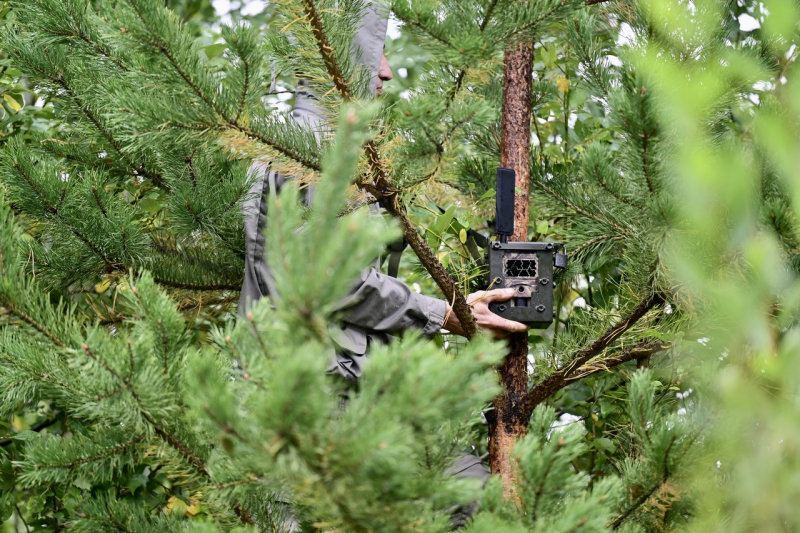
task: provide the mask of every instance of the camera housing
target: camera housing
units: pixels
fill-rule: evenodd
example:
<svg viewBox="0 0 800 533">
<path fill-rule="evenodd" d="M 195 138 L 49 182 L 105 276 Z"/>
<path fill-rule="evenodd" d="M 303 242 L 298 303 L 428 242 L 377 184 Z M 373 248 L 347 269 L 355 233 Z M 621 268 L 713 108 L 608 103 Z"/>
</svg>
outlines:
<svg viewBox="0 0 800 533">
<path fill-rule="evenodd" d="M 553 276 L 556 265 L 556 256 L 563 256 L 557 251 L 564 246 L 560 243 L 544 242 L 500 242 L 496 241 L 491 243 L 489 250 L 489 289 L 510 288 L 515 289 L 515 296 L 504 302 L 491 302 L 488 309 L 505 318 L 526 324 L 534 328 L 547 328 L 554 319 L 553 299 Z"/>
<path fill-rule="evenodd" d="M 508 237 L 514 233 L 514 198 L 515 176 L 514 170 L 500 167 L 497 172 L 496 216 L 495 229 L 499 240 L 491 243 L 488 252 L 489 275 L 488 289 L 511 288 L 515 289 L 515 296 L 504 302 L 491 302 L 488 309 L 504 318 L 527 324 L 533 328 L 543 329 L 548 327 L 554 318 L 553 296 L 553 276 L 555 268 L 567 268 L 567 257 L 562 243 L 546 242 L 508 242 Z"/>
</svg>

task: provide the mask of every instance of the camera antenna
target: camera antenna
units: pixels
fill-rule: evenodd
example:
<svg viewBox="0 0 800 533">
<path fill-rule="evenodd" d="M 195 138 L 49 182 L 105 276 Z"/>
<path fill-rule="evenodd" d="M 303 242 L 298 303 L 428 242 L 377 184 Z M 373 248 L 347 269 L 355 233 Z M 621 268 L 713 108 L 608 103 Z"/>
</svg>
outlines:
<svg viewBox="0 0 800 533">
<path fill-rule="evenodd" d="M 501 243 L 506 243 L 509 236 L 513 235 L 514 231 L 514 206 L 515 171 L 509 168 L 499 167 L 497 171 L 496 200 L 496 213 L 495 230 Z"/>
</svg>

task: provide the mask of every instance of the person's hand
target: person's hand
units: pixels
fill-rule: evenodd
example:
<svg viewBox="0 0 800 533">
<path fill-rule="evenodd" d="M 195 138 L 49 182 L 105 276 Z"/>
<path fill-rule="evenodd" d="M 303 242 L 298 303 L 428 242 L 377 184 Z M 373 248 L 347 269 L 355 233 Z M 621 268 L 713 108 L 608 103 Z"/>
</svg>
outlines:
<svg viewBox="0 0 800 533">
<path fill-rule="evenodd" d="M 496 301 L 507 301 L 515 295 L 515 290 L 511 288 L 505 288 L 486 291 L 478 291 L 467 295 L 467 302 L 479 328 L 490 331 L 495 337 L 502 338 L 506 337 L 509 333 L 526 331 L 529 327 L 524 324 L 503 318 L 489 310 L 489 303 Z M 443 327 L 452 333 L 460 335 L 464 334 L 460 322 L 448 303 L 446 319 Z"/>
</svg>

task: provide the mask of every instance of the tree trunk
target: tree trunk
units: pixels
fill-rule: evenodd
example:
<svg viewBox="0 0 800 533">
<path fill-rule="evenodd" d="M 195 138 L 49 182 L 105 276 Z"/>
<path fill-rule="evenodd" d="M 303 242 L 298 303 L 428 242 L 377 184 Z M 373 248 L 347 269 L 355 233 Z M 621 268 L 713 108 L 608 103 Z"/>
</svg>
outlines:
<svg viewBox="0 0 800 533">
<path fill-rule="evenodd" d="M 521 42 L 505 52 L 501 139 L 501 165 L 514 170 L 516 174 L 515 205 L 515 230 L 511 240 L 527 241 L 529 210 L 528 201 L 530 170 L 531 107 L 533 42 Z M 526 395 L 528 384 L 527 357 L 528 349 L 526 333 L 512 335 L 509 343 L 510 351 L 500 369 L 503 392 L 494 400 L 494 416 L 490 426 L 490 464 L 492 473 L 501 476 L 506 497 L 518 500 L 515 488 L 517 476 L 515 463 L 512 458 L 513 446 L 526 433 L 527 421 L 520 407 Z"/>
</svg>

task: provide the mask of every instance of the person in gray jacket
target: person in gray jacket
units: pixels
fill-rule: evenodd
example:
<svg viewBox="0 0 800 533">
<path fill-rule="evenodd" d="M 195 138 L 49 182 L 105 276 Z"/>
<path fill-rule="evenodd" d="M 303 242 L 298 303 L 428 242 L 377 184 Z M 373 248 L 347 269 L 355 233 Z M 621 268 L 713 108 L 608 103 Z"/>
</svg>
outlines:
<svg viewBox="0 0 800 533">
<path fill-rule="evenodd" d="M 339 375 L 349 381 L 355 381 L 361 373 L 370 342 L 388 342 L 390 335 L 411 329 L 420 331 L 425 335 L 432 336 L 443 328 L 455 334 L 463 334 L 457 318 L 446 301 L 419 294 L 397 279 L 380 273 L 377 269 L 371 268 L 364 271 L 349 294 L 340 304 L 342 323 L 331 327 L 332 336 L 338 349 L 329 368 L 330 373 Z M 244 315 L 249 307 L 259 298 L 272 292 L 268 258 L 264 257 L 264 225 L 269 194 L 276 194 L 288 178 L 270 170 L 269 163 L 255 162 L 249 171 L 256 176 L 250 199 L 244 206 L 246 241 L 245 273 L 239 308 L 240 315 Z M 381 95 L 384 82 L 392 79 L 392 71 L 383 53 L 383 47 L 388 21 L 377 5 L 369 5 L 363 14 L 362 24 L 353 44 L 353 53 L 361 63 L 372 72 L 372 86 L 376 95 Z M 525 331 L 528 326 L 499 317 L 487 309 L 489 302 L 507 300 L 513 296 L 513 288 L 471 293 L 467 298 L 478 326 L 491 331 L 497 336 L 503 336 L 510 332 Z M 318 132 L 323 123 L 313 95 L 301 90 L 297 94 L 292 116 L 298 123 Z M 304 201 L 309 205 L 313 204 L 314 186 L 304 188 Z"/>
<path fill-rule="evenodd" d="M 354 283 L 352 291 L 338 304 L 342 323 L 330 325 L 329 329 L 337 348 L 327 372 L 354 383 L 360 376 L 371 344 L 375 342 L 388 342 L 392 334 L 415 329 L 430 337 L 444 328 L 454 334 L 463 334 L 459 321 L 446 301 L 417 293 L 398 279 L 382 274 L 377 268 L 367 268 Z M 269 267 L 269 258 L 264 257 L 264 229 L 268 195 L 278 193 L 289 178 L 272 171 L 268 162 L 256 161 L 249 171 L 256 176 L 249 200 L 244 207 L 246 239 L 245 273 L 239 308 L 240 315 L 244 315 L 256 300 L 275 291 Z M 387 17 L 381 13 L 378 6 L 371 5 L 364 11 L 362 25 L 353 44 L 353 52 L 361 63 L 372 71 L 372 86 L 376 95 L 381 95 L 384 82 L 392 79 L 392 72 L 383 53 L 383 45 L 387 28 Z M 497 289 L 473 293 L 466 297 L 478 326 L 500 337 L 527 329 L 526 325 L 505 319 L 491 312 L 488 307 L 489 302 L 509 300 L 514 294 L 514 289 Z M 292 115 L 296 122 L 319 132 L 323 122 L 313 95 L 299 89 Z M 465 453 L 458 457 L 448 470 L 451 475 L 485 481 L 490 475 L 478 456 Z M 451 522 L 457 527 L 465 524 L 478 504 L 453 510 Z M 298 524 L 289 508 L 287 521 L 281 526 L 284 532 L 298 531 Z M 305 204 L 312 205 L 314 198 L 314 186 L 309 184 L 303 191 Z"/>
</svg>

